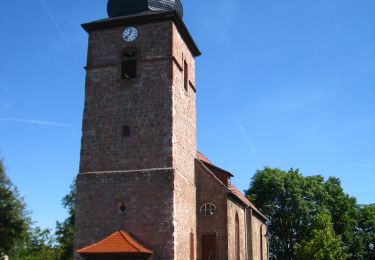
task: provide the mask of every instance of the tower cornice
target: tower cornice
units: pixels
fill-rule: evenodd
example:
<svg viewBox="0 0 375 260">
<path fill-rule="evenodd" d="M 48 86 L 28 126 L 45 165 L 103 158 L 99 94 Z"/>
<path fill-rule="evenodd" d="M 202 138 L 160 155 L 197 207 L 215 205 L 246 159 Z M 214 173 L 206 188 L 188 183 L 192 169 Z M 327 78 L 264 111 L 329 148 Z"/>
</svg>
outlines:
<svg viewBox="0 0 375 260">
<path fill-rule="evenodd" d="M 191 52 L 194 57 L 200 56 L 201 53 L 198 47 L 190 33 L 185 24 L 177 12 L 173 11 L 169 12 L 156 12 L 146 11 L 148 12 L 138 13 L 139 14 L 125 16 L 108 18 L 87 23 L 81 25 L 85 30 L 85 31 L 89 33 L 93 31 L 109 28 L 125 26 L 130 25 L 136 25 L 148 23 L 153 22 L 166 21 L 168 20 L 173 21 L 183 38 Z"/>
</svg>

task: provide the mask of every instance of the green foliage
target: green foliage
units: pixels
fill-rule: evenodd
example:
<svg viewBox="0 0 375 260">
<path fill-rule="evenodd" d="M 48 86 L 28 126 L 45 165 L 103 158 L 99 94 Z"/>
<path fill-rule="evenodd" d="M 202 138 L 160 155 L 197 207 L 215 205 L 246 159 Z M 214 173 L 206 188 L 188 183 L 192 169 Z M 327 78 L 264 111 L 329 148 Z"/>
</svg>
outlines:
<svg viewBox="0 0 375 260">
<path fill-rule="evenodd" d="M 73 258 L 74 223 L 75 201 L 75 180 L 71 187 L 70 193 L 63 198 L 62 204 L 68 211 L 68 218 L 62 222 L 57 222 L 55 234 L 47 229 L 43 230 L 37 227 L 32 227 L 32 223 L 26 208 L 26 206 L 17 189 L 7 177 L 2 160 L 0 160 L 0 257 L 7 254 L 11 259 L 22 260 L 68 260 Z"/>
<path fill-rule="evenodd" d="M 334 233 L 331 217 L 329 214 L 323 212 L 318 214 L 316 218 L 316 224 L 312 232 L 311 238 L 307 240 L 303 240 L 301 244 L 296 243 L 295 248 L 295 259 L 300 260 L 304 260 L 308 259 L 313 260 L 343 260 L 348 259 L 349 256 L 344 249 L 344 245 L 340 238 Z"/>
<path fill-rule="evenodd" d="M 352 259 L 374 259 L 374 239 L 373 210 L 372 206 L 359 207 L 355 199 L 347 195 L 343 190 L 339 179 L 330 177 L 327 181 L 320 175 L 305 177 L 297 170 L 283 171 L 279 169 L 266 168 L 257 172 L 252 179 L 250 187 L 246 194 L 263 213 L 269 217 L 270 221 L 269 225 L 272 236 L 270 243 L 271 256 L 276 259 L 295 259 L 297 253 L 295 248 L 298 248 L 298 255 L 303 255 L 302 250 L 307 250 L 306 254 L 313 255 L 312 248 L 318 243 L 322 243 L 315 251 L 317 257 L 323 254 L 328 258 L 313 258 L 317 259 L 328 259 L 333 255 L 346 257 Z M 329 220 L 325 217 L 327 225 L 322 227 L 322 213 L 328 214 Z M 328 254 L 327 250 L 331 250 L 332 254 Z"/>
<path fill-rule="evenodd" d="M 6 175 L 2 159 L 0 159 L 0 256 L 5 254 L 12 255 L 13 250 L 17 244 L 21 242 L 27 234 L 27 231 L 30 224 L 30 219 L 26 210 L 26 207 L 22 197 L 21 198 L 17 189 L 8 178 Z"/>
<path fill-rule="evenodd" d="M 336 234 L 341 236 L 343 241 L 348 248 L 349 253 L 355 256 L 358 249 L 356 243 L 356 232 L 358 209 L 356 199 L 348 196 L 342 189 L 340 180 L 336 178 L 330 177 L 324 184 L 324 188 L 326 192 L 322 202 L 327 209 L 330 213 L 333 223 L 333 227 Z"/>
<path fill-rule="evenodd" d="M 68 217 L 62 223 L 57 221 L 56 228 L 56 237 L 59 244 L 60 255 L 59 259 L 64 260 L 68 260 L 73 258 L 73 253 L 74 231 L 75 210 L 76 202 L 76 181 L 74 180 L 70 188 L 70 193 L 66 195 L 63 199 L 62 203 L 64 208 L 68 210 Z"/>
<path fill-rule="evenodd" d="M 363 252 L 363 259 L 375 259 L 375 203 L 370 205 L 364 205 L 360 206 L 358 217 L 358 230 L 359 246 Z"/>
<path fill-rule="evenodd" d="M 324 180 L 320 177 L 316 177 L 308 179 L 304 178 L 298 171 L 292 169 L 288 172 L 284 172 L 278 169 L 265 168 L 263 171 L 258 171 L 254 177 L 250 189 L 246 192 L 252 199 L 257 207 L 261 209 L 270 218 L 270 229 L 272 233 L 272 237 L 270 241 L 270 250 L 277 259 L 292 259 L 294 255 L 294 248 L 296 243 L 300 242 L 311 233 L 310 227 L 313 223 L 314 217 L 320 210 L 320 204 L 316 203 L 322 192 L 321 184 Z"/>
<path fill-rule="evenodd" d="M 71 186 L 70 193 L 65 196 L 62 201 L 62 206 L 68 210 L 68 217 L 62 222 L 56 222 L 56 230 L 54 234 L 49 230 L 42 230 L 39 228 L 30 229 L 27 236 L 23 239 L 21 246 L 18 246 L 15 259 L 30 260 L 66 260 L 73 259 L 74 224 L 75 200 L 75 180 Z"/>
<path fill-rule="evenodd" d="M 30 230 L 20 246 L 17 249 L 17 253 L 13 259 L 32 260 L 51 260 L 58 259 L 58 254 L 59 250 L 56 246 L 56 242 L 50 230 L 47 229 L 43 230 L 37 227 Z"/>
</svg>

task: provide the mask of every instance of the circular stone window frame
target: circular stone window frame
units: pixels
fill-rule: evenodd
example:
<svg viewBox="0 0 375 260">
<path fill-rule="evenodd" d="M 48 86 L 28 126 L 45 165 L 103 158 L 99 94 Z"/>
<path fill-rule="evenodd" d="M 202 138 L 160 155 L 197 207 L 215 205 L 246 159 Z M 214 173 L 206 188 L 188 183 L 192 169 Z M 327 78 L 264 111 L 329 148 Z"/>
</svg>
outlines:
<svg viewBox="0 0 375 260">
<path fill-rule="evenodd" d="M 200 213 L 205 216 L 213 216 L 215 213 L 217 208 L 216 207 L 213 203 L 207 203 L 203 204 L 200 208 Z"/>
</svg>

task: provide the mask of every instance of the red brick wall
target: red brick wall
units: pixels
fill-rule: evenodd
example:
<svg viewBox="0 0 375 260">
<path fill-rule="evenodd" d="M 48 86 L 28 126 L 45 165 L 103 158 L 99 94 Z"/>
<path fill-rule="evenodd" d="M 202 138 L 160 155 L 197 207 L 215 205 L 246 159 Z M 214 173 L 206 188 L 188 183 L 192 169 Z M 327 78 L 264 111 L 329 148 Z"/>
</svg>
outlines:
<svg viewBox="0 0 375 260">
<path fill-rule="evenodd" d="M 174 259 L 173 245 L 174 241 L 173 237 L 174 229 L 172 224 L 173 220 L 173 169 L 165 169 L 163 170 L 138 171 L 92 174 L 79 174 L 77 182 L 77 197 L 76 220 L 75 251 L 81 248 L 92 244 L 98 242 L 117 230 L 125 230 L 146 247 L 155 251 L 155 259 Z M 126 211 L 123 213 L 118 209 L 121 204 L 126 205 Z M 75 259 L 81 259 L 76 253 Z"/>
<path fill-rule="evenodd" d="M 75 249 L 80 248 L 100 240 L 118 229 L 124 229 L 146 246 L 155 251 L 154 259 L 190 259 L 192 250 L 190 245 L 191 233 L 196 234 L 196 206 L 195 169 L 194 160 L 196 152 L 196 118 L 195 73 L 194 59 L 177 29 L 171 21 L 134 25 L 139 31 L 138 39 L 132 43 L 125 43 L 122 39 L 122 33 L 126 26 L 110 28 L 93 31 L 89 34 L 89 43 L 87 67 L 85 104 L 83 121 L 80 172 L 78 179 Z M 120 79 L 122 50 L 130 47 L 136 47 L 138 52 L 138 73 L 135 79 L 124 81 Z M 184 72 L 179 67 L 179 61 L 186 61 L 189 68 L 189 90 L 185 91 L 183 83 Z M 130 126 L 130 138 L 122 138 L 121 131 L 124 125 Z M 119 213 L 118 206 L 119 202 L 124 202 L 127 209 L 125 214 Z"/>
<path fill-rule="evenodd" d="M 261 219 L 258 217 L 253 213 L 251 220 L 252 238 L 252 248 L 253 258 L 251 259 L 261 259 L 261 253 L 262 255 L 263 253 L 263 258 L 262 259 L 268 259 L 267 256 L 268 252 L 267 247 L 267 241 L 265 237 L 265 236 L 267 232 L 267 226 L 263 223 L 265 223 L 263 219 Z M 261 251 L 262 248 L 262 253 Z"/>
<path fill-rule="evenodd" d="M 233 199 L 227 199 L 228 211 L 227 210 L 228 217 L 228 259 L 238 260 L 236 259 L 244 260 L 246 259 L 247 247 L 247 240 L 246 231 L 247 233 L 245 218 L 245 207 Z M 237 258 L 236 246 L 235 241 L 236 236 L 235 227 L 235 217 L 238 213 L 239 225 L 239 247 L 240 251 L 239 254 L 239 258 Z"/>
<path fill-rule="evenodd" d="M 194 89 L 190 86 L 195 84 L 195 60 L 174 24 L 172 28 L 173 40 L 173 46 L 172 51 L 175 62 L 173 68 L 173 91 L 172 95 L 173 103 L 173 135 L 172 139 L 173 145 L 173 167 L 176 171 L 174 187 L 175 187 L 174 198 L 175 244 L 175 259 L 182 260 L 187 260 L 191 259 L 191 250 L 190 246 L 191 234 L 192 232 L 195 238 L 196 230 L 196 197 L 195 174 L 195 167 L 194 162 L 196 154 L 196 95 Z M 183 69 L 185 61 L 188 65 L 188 80 L 193 84 L 189 84 L 187 91 L 184 87 L 184 75 L 187 71 L 181 71 L 181 65 Z"/>
<path fill-rule="evenodd" d="M 230 177 L 228 174 L 221 170 L 217 168 L 212 166 L 213 165 L 208 165 L 206 164 L 207 167 L 215 174 L 217 178 L 219 178 L 221 182 L 228 186 L 228 181 Z"/>
<path fill-rule="evenodd" d="M 226 187 L 221 184 L 217 179 L 208 173 L 206 171 L 200 162 L 196 161 L 197 192 L 197 206 L 196 204 L 197 212 L 197 249 L 198 259 L 201 259 L 202 253 L 202 235 L 216 234 L 216 255 L 218 260 L 224 260 L 228 259 L 228 240 L 227 225 L 228 227 L 227 216 L 227 195 L 228 191 Z M 213 203 L 216 207 L 216 211 L 214 215 L 210 216 L 204 216 L 199 211 L 200 207 L 206 203 Z"/>
<path fill-rule="evenodd" d="M 140 169 L 172 167 L 172 61 L 171 57 L 172 39 L 172 22 L 169 21 L 136 26 L 139 31 L 138 39 L 132 43 L 126 43 L 121 37 L 125 26 L 91 32 L 89 36 L 89 43 L 87 67 L 85 104 L 83 122 L 83 132 L 81 154 L 80 172 L 104 171 Z M 121 81 L 121 58 L 123 50 L 130 47 L 136 47 L 138 51 L 138 73 L 137 78 L 126 81 Z M 124 125 L 130 126 L 131 138 L 123 138 L 121 132 Z"/>
</svg>

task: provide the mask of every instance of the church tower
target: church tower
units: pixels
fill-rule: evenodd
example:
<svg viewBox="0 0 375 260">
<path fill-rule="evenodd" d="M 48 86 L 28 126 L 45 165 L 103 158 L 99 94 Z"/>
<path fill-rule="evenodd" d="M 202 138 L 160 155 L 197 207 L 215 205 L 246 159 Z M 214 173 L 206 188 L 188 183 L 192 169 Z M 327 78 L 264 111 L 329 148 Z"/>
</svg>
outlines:
<svg viewBox="0 0 375 260">
<path fill-rule="evenodd" d="M 182 19 L 183 9 L 179 0 L 108 0 L 108 18 L 81 25 L 89 34 L 81 150 L 80 171 L 77 178 L 77 203 L 76 212 L 75 259 L 138 259 L 185 260 L 196 259 L 196 196 L 195 173 L 196 139 L 196 103 L 195 58 L 201 54 Z M 149 257 L 121 252 L 92 252 L 92 257 L 78 253 L 78 249 L 88 247 L 119 231 L 125 240 L 127 236 L 149 250 Z"/>
</svg>

